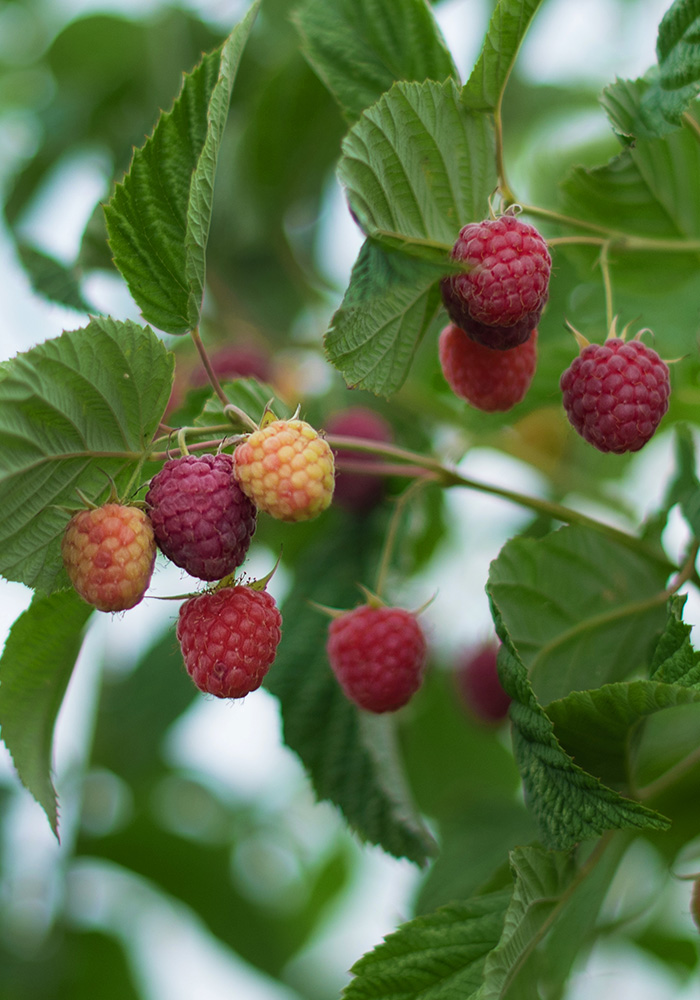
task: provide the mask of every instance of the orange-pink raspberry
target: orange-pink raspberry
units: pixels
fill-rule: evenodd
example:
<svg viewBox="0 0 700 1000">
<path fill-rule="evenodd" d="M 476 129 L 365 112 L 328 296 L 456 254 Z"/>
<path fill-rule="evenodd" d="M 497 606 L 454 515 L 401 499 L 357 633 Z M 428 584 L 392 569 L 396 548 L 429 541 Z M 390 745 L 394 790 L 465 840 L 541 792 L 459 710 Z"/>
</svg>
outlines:
<svg viewBox="0 0 700 1000">
<path fill-rule="evenodd" d="M 426 639 L 415 614 L 399 608 L 363 605 L 334 618 L 330 623 L 327 644 L 327 653 L 330 664 L 346 696 L 361 708 L 374 713 L 394 711 L 404 706 L 422 685 L 426 658 Z"/>
<path fill-rule="evenodd" d="M 333 453 L 327 443 L 309 423 L 298 419 L 274 421 L 252 433 L 234 451 L 234 474 L 243 491 L 259 509 L 280 520 L 293 522 L 313 519 L 331 504 L 334 486 L 334 464 Z"/>
<path fill-rule="evenodd" d="M 512 215 L 504 215 L 494 220 L 490 219 L 464 226 L 451 252 L 453 258 L 470 266 L 469 271 L 448 276 L 440 283 L 443 301 L 451 320 L 477 342 L 496 350 L 507 350 L 525 342 L 538 323 L 547 300 L 551 265 L 551 258 L 545 241 L 536 229 Z"/>
<path fill-rule="evenodd" d="M 471 339 L 457 326 L 450 324 L 442 332 L 439 339 L 439 357 L 444 376 L 453 392 L 479 410 L 486 412 L 506 412 L 524 398 L 529 388 L 536 369 L 537 357 L 537 330 L 533 330 L 526 342 L 506 351 L 493 350 Z"/>
<path fill-rule="evenodd" d="M 186 668 L 198 688 L 202 691 L 220 698 L 240 698 L 259 688 L 274 659 L 281 636 L 281 615 L 271 594 L 246 586 L 233 586 L 195 596 L 181 605 L 176 631 Z"/>
<path fill-rule="evenodd" d="M 99 610 L 107 612 L 123 611 L 133 607 L 141 601 L 150 583 L 156 554 L 156 545 L 150 521 L 144 512 L 138 508 L 109 502 L 101 507 L 81 511 L 74 515 L 68 523 L 62 541 L 62 558 L 69 577 L 75 589 L 84 600 Z"/>
<path fill-rule="evenodd" d="M 561 377 L 560 383 L 565 411 L 571 424 L 584 439 L 602 452 L 623 453 L 637 451 L 652 437 L 668 408 L 670 387 L 668 367 L 654 350 L 638 340 L 627 342 L 613 336 L 601 344 L 588 344 Z"/>
</svg>

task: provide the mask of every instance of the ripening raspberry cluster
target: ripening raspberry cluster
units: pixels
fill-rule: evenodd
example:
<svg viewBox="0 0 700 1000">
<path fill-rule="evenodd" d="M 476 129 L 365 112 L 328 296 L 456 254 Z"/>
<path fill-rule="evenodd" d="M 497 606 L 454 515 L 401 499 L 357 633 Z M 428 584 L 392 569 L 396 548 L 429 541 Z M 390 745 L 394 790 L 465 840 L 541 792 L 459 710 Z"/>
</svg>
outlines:
<svg viewBox="0 0 700 1000">
<path fill-rule="evenodd" d="M 552 261 L 545 241 L 537 230 L 510 213 L 462 227 L 450 256 L 465 268 L 441 281 L 442 298 L 451 322 L 440 334 L 438 349 L 443 376 L 456 395 L 483 412 L 505 412 L 524 400 L 536 371 L 538 323 L 547 301 Z M 573 428 L 599 451 L 618 453 L 637 451 L 652 437 L 667 409 L 670 389 L 668 368 L 656 352 L 637 338 L 627 343 L 616 335 L 614 324 L 604 344 L 589 344 L 580 338 L 585 347 L 560 379 L 564 410 Z"/>
<path fill-rule="evenodd" d="M 111 503 L 80 511 L 69 520 L 62 542 L 62 555 L 67 574 L 80 596 L 102 612 L 129 610 L 142 600 L 150 584 L 157 548 L 174 564 L 214 587 L 185 601 L 180 610 L 177 631 L 187 670 L 202 691 L 224 698 L 239 698 L 259 687 L 274 657 L 281 635 L 281 617 L 272 597 L 261 586 L 237 584 L 228 580 L 245 560 L 255 529 L 259 509 L 282 520 L 295 521 L 313 519 L 330 505 L 334 484 L 334 455 L 325 440 L 305 421 L 276 419 L 246 437 L 232 454 L 189 454 L 167 461 L 151 481 L 142 506 Z"/>
</svg>

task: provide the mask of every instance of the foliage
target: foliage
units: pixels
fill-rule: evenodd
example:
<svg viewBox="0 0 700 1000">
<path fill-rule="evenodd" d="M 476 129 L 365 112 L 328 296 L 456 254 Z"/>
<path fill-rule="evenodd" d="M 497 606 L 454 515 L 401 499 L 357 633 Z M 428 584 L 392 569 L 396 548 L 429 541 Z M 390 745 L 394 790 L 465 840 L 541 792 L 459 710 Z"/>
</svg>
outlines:
<svg viewBox="0 0 700 1000">
<path fill-rule="evenodd" d="M 64 841 L 65 870 L 93 861 L 162 901 L 177 900 L 222 945 L 307 998 L 323 994 L 317 981 L 296 982 L 290 969 L 348 885 L 358 844 L 372 845 L 423 870 L 411 917 L 353 965 L 347 1000 L 561 998 L 591 947 L 608 936 L 633 942 L 682 978 L 698 964 L 695 940 L 650 921 L 651 904 L 619 916 L 614 881 L 641 845 L 658 860 L 668 885 L 697 836 L 700 658 L 684 615 L 687 593 L 700 586 L 695 565 L 700 539 L 700 479 L 696 470 L 700 229 L 700 13 L 695 0 L 674 0 L 658 28 L 657 62 L 642 79 L 612 81 L 599 98 L 610 129 L 605 141 L 548 155 L 536 149 L 545 123 L 594 99 L 574 90 L 549 96 L 519 75 L 518 54 L 540 0 L 497 0 L 475 65 L 465 82 L 425 0 L 302 0 L 290 11 L 284 0 L 255 0 L 226 37 L 177 9 L 139 20 L 97 14 L 75 19 L 37 49 L 31 79 L 49 81 L 52 95 L 39 102 L 29 87 L 23 111 L 36 124 L 36 144 L 7 185 L 4 215 L 35 293 L 82 315 L 78 324 L 0 364 L 0 574 L 35 591 L 30 606 L 13 624 L 0 661 L 0 727 L 18 775 Z M 390 421 L 395 443 L 357 442 L 387 486 L 383 503 L 362 515 L 334 505 L 316 521 L 288 526 L 260 516 L 255 543 L 265 558 L 274 551 L 287 582 L 282 643 L 265 685 L 280 710 L 283 741 L 304 767 L 307 785 L 345 824 L 323 850 L 308 852 L 284 809 L 238 801 L 164 757 L 165 741 L 198 698 L 183 670 L 171 623 L 129 669 L 111 673 L 108 650 L 87 731 L 92 734 L 75 801 L 61 825 L 52 769 L 54 729 L 81 648 L 97 617 L 69 588 L 60 553 L 61 535 L 74 508 L 113 496 L 140 504 L 149 479 L 167 457 L 193 450 L 229 449 L 271 409 L 280 418 L 300 409 L 315 427 L 349 403 L 349 392 Z M 462 489 L 507 501 L 532 518 L 496 552 L 483 582 L 498 638 L 500 682 L 512 700 L 508 728 L 486 727 L 461 709 L 444 635 L 432 644 L 427 681 L 409 706 L 392 716 L 370 717 L 344 697 L 327 663 L 323 610 L 353 607 L 367 588 L 396 604 L 424 603 L 426 575 L 458 536 L 446 495 Z M 453 397 L 438 369 L 436 337 L 445 320 L 439 281 L 457 267 L 448 256 L 461 225 L 514 209 L 542 230 L 555 260 L 549 302 L 540 322 L 538 372 L 525 400 L 507 414 L 483 414 Z M 675 443 L 661 500 L 644 518 L 621 498 L 630 457 L 598 454 L 567 427 L 559 405 L 558 378 L 577 350 L 566 321 L 592 340 L 603 340 L 615 318 L 654 330 L 656 349 L 671 363 L 672 400 L 657 441 Z M 27 238 L 23 224 L 68 153 L 96 148 L 109 166 L 111 189 L 89 218 L 74 260 L 62 260 Z M 113 968 L 116 996 L 140 996 L 128 966 L 134 947 L 79 923 L 67 902 L 34 954 L 54 994 L 88 995 L 88 969 Z M 345 288 L 335 288 L 317 251 L 330 186 L 339 182 L 363 241 Z M 243 845 L 282 840 L 297 874 L 268 899 L 247 890 L 231 861 Z M 538 494 L 472 479 L 459 461 L 480 445 L 515 456 L 541 476 Z M 101 314 L 90 279 L 105 271 L 127 289 L 146 324 Z M 30 963 L 1 944 L 0 993 L 32 997 Z M 229 346 L 256 350 L 266 358 L 267 377 L 216 368 Z M 683 520 L 684 552 L 667 544 L 674 521 Z M 527 164 L 507 175 L 511 149 Z M 307 376 L 321 362 L 325 382 Z"/>
</svg>

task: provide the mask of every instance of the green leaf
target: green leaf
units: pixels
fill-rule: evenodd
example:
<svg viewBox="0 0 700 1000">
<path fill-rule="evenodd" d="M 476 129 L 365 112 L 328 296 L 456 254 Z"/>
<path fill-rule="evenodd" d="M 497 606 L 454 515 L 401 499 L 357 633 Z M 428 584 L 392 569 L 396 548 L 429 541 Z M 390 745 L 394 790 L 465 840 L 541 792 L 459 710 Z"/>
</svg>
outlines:
<svg viewBox="0 0 700 1000">
<path fill-rule="evenodd" d="M 114 260 L 147 321 L 172 334 L 185 333 L 199 325 L 205 279 L 205 255 L 211 218 L 215 172 L 235 76 L 261 0 L 257 0 L 221 47 L 203 58 L 198 67 L 185 77 L 182 90 L 171 111 L 163 114 L 147 144 L 135 151 L 129 171 L 105 207 L 105 219 Z"/>
<path fill-rule="evenodd" d="M 69 267 L 47 254 L 26 243 L 18 242 L 17 249 L 20 259 L 35 292 L 48 300 L 85 313 L 90 312 L 90 307 L 83 298 L 80 286 L 81 276 L 78 269 Z"/>
<path fill-rule="evenodd" d="M 616 278 L 632 288 L 648 294 L 650 284 L 657 294 L 667 292 L 697 274 L 699 256 L 696 245 L 700 235 L 700 193 L 696 181 L 700 168 L 700 146 L 692 129 L 683 129 L 660 138 L 639 138 L 606 165 L 589 169 L 577 166 L 561 183 L 563 211 L 601 227 L 606 232 L 612 231 L 646 239 L 672 241 L 664 249 L 664 268 L 659 268 L 659 251 L 653 245 L 646 249 L 639 242 L 634 249 L 627 249 L 624 240 L 611 247 L 610 259 Z M 589 268 L 591 256 L 579 247 L 571 252 Z M 689 249 L 673 252 L 674 241 L 680 247 L 689 242 Z"/>
<path fill-rule="evenodd" d="M 622 679 L 648 666 L 655 641 L 665 624 L 667 566 L 594 530 L 568 525 L 541 538 L 517 538 L 507 543 L 491 566 L 488 587 L 493 602 L 497 606 L 520 657 L 527 668 L 534 691 L 543 704 L 564 696 L 573 690 L 585 690 Z"/>
<path fill-rule="evenodd" d="M 443 80 L 451 76 L 458 80 L 457 71 L 428 5 L 422 0 L 338 0 L 331 4 L 324 0 L 307 0 L 294 12 L 293 19 L 300 33 L 304 55 L 337 101 L 348 119 L 354 120 L 398 80 Z"/>
<path fill-rule="evenodd" d="M 650 120 L 648 102 L 645 101 L 655 78 L 651 72 L 646 77 L 634 80 L 618 79 L 603 90 L 600 100 L 617 135 L 627 146 L 636 138 L 654 138 L 663 136 L 674 129 L 660 114 L 657 120 Z"/>
<path fill-rule="evenodd" d="M 638 680 L 627 683 L 610 684 L 590 691 L 573 692 L 566 697 L 547 706 L 546 711 L 554 726 L 557 737 L 565 750 L 586 770 L 612 785 L 630 787 L 634 785 L 634 777 L 630 772 L 633 744 L 648 717 L 664 710 L 700 701 L 700 689 L 691 688 L 645 680 Z"/>
<path fill-rule="evenodd" d="M 688 595 L 675 595 L 668 601 L 668 617 L 666 627 L 657 644 L 651 664 L 650 675 L 653 680 L 670 684 L 680 684 L 690 687 L 700 686 L 700 654 L 694 650 L 690 639 L 692 627 L 684 623 L 682 614 Z"/>
<path fill-rule="evenodd" d="M 513 734 L 513 749 L 523 780 L 526 803 L 533 813 L 538 824 L 541 840 L 546 847 L 563 850 L 610 829 L 666 829 L 669 822 L 657 813 L 632 800 L 624 798 L 578 766 L 563 749 L 555 736 L 552 723 L 535 696 L 524 665 L 508 632 L 495 600 L 491 594 L 493 617 L 502 646 L 499 652 L 499 677 L 504 688 L 513 700 L 510 710 Z"/>
<path fill-rule="evenodd" d="M 509 855 L 514 886 L 501 941 L 486 959 L 484 986 L 478 994 L 478 1000 L 522 1000 L 526 997 L 557 995 L 568 976 L 572 964 L 591 935 L 592 929 L 624 847 L 623 841 L 607 845 L 605 851 L 594 851 L 579 862 L 574 852 L 548 852 L 539 847 L 518 847 Z M 550 936 L 540 945 L 548 932 Z"/>
<path fill-rule="evenodd" d="M 488 199 L 496 183 L 492 125 L 486 116 L 465 111 L 456 84 L 451 79 L 444 82 L 398 83 L 373 106 L 365 111 L 343 142 L 338 174 L 346 188 L 350 205 L 364 231 L 371 236 L 391 239 L 394 245 L 415 246 L 415 253 L 433 252 L 437 259 L 445 262 L 461 227 L 467 222 L 484 216 L 488 210 Z"/>
<path fill-rule="evenodd" d="M 354 978 L 343 992 L 343 1000 L 385 1000 L 390 997 L 408 1000 L 467 1000 L 475 995 L 482 982 L 484 964 L 491 949 L 497 944 L 502 932 L 505 912 L 512 892 L 508 889 L 445 906 L 428 915 L 418 917 L 403 925 L 352 967 Z"/>
<path fill-rule="evenodd" d="M 173 357 L 150 329 L 97 317 L 83 328 L 65 333 L 7 361 L 0 376 L 0 505 L 4 513 L 0 527 L 0 572 L 7 578 L 48 592 L 68 585 L 60 554 L 60 541 L 69 515 L 57 505 L 75 508 L 81 505 L 75 489 L 79 488 L 92 500 L 109 492 L 108 474 L 122 487 L 143 461 L 168 401 L 172 380 Z"/>
<path fill-rule="evenodd" d="M 10 631 L 0 662 L 0 728 L 3 741 L 10 753 L 21 781 L 44 810 L 54 833 L 58 837 L 58 808 L 55 790 L 51 778 L 52 761 L 51 748 L 55 722 L 82 643 L 84 627 L 93 609 L 71 590 L 54 594 L 49 597 L 36 595 L 30 606 L 16 621 Z"/>
<path fill-rule="evenodd" d="M 533 841 L 538 834 L 532 817 L 522 804 L 504 796 L 500 798 L 484 793 L 463 802 L 462 806 L 439 824 L 441 850 L 420 890 L 416 905 L 417 912 L 424 913 L 448 902 L 469 897 L 488 881 L 506 862 L 509 853 L 514 847 Z"/>
<path fill-rule="evenodd" d="M 528 27 L 542 0 L 499 0 L 494 10 L 479 58 L 463 91 L 463 98 L 466 106 L 474 110 L 493 112 L 499 107 L 507 81 Z"/>
<path fill-rule="evenodd" d="M 285 742 L 302 758 L 318 797 L 338 804 L 351 828 L 363 839 L 382 846 L 388 853 L 424 864 L 435 845 L 412 804 L 403 778 L 392 726 L 395 720 L 384 716 L 370 719 L 345 697 L 328 663 L 326 649 L 328 618 L 310 605 L 311 600 L 330 607 L 353 607 L 361 601 L 357 583 L 368 578 L 369 565 L 380 542 L 371 522 L 343 518 L 333 509 L 324 514 L 324 531 L 316 530 L 309 547 L 296 558 L 297 571 L 290 594 L 283 606 L 283 637 L 274 666 L 266 678 L 266 687 L 280 700 Z"/>
<path fill-rule="evenodd" d="M 432 322 L 441 304 L 438 282 L 445 272 L 442 267 L 385 248 L 369 238 L 364 244 L 353 269 L 349 286 L 325 336 L 324 345 L 328 358 L 341 373 L 351 388 L 360 388 L 388 397 L 403 384 L 420 341 Z"/>
<path fill-rule="evenodd" d="M 681 424 L 676 426 L 676 436 L 675 440 L 677 473 L 670 487 L 667 500 L 668 507 L 678 502 L 684 517 L 691 529 L 695 538 L 700 539 L 700 482 L 697 477 L 695 453 L 695 443 L 691 428 L 687 425 Z"/>
<path fill-rule="evenodd" d="M 279 419 L 285 419 L 291 416 L 292 410 L 277 397 L 272 387 L 253 378 L 243 378 L 223 383 L 222 387 L 231 403 L 241 409 L 252 419 L 257 422 L 261 419 L 264 411 L 268 403 Z M 226 422 L 222 401 L 213 393 L 208 399 L 200 415 L 195 418 L 194 424 L 204 426 Z M 231 428 L 233 434 L 239 431 L 232 423 Z M 250 431 L 250 427 L 244 427 L 244 432 Z"/>
<path fill-rule="evenodd" d="M 646 98 L 652 116 L 657 109 L 669 123 L 678 125 L 692 100 L 700 93 L 700 5 L 697 0 L 675 0 L 664 16 L 659 26 L 657 42 L 657 58 L 659 69 L 658 83 Z"/>
</svg>

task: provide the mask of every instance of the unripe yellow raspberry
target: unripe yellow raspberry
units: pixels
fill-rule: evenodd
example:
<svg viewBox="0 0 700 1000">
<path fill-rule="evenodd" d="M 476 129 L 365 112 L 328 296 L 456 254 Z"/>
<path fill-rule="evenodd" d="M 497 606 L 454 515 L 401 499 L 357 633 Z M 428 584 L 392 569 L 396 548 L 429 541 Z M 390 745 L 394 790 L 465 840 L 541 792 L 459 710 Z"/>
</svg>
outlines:
<svg viewBox="0 0 700 1000">
<path fill-rule="evenodd" d="M 234 475 L 244 492 L 258 508 L 282 521 L 300 521 L 312 519 L 325 510 L 331 503 L 334 486 L 334 458 L 330 447 L 311 425 L 299 419 L 273 421 L 253 433 L 237 447 L 234 453 Z"/>
</svg>

